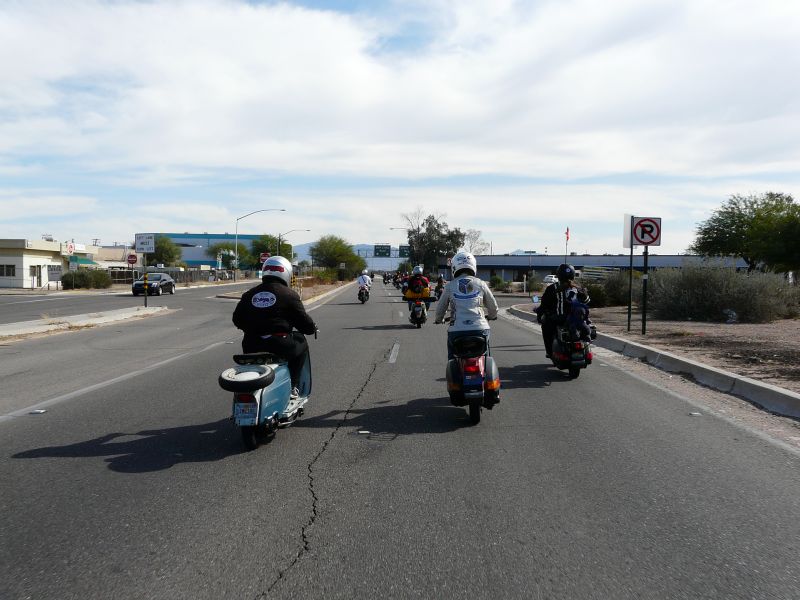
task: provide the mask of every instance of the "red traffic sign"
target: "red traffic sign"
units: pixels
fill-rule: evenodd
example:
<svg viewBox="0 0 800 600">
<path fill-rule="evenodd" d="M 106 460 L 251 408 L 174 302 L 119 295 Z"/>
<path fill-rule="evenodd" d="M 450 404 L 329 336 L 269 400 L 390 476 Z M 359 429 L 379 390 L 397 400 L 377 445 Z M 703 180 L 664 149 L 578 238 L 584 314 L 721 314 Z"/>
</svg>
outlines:
<svg viewBox="0 0 800 600">
<path fill-rule="evenodd" d="M 633 224 L 633 240 L 635 245 L 656 246 L 660 246 L 661 226 L 661 218 L 639 217 L 635 217 Z"/>
<path fill-rule="evenodd" d="M 267 252 L 263 252 L 261 253 L 260 254 L 260 260 L 262 263 L 271 257 L 271 253 Z"/>
<path fill-rule="evenodd" d="M 136 264 L 138 260 L 137 255 L 133 254 L 129 254 L 127 257 L 127 263 L 130 265 L 134 265 Z"/>
</svg>

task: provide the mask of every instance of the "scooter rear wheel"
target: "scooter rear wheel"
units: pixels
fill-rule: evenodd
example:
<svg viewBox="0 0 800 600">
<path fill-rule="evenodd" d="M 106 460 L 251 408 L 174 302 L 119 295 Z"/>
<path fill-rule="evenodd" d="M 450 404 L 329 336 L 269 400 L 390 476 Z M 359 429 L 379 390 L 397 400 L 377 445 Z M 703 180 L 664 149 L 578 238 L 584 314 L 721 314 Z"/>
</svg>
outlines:
<svg viewBox="0 0 800 600">
<path fill-rule="evenodd" d="M 242 426 L 241 429 L 242 438 L 245 448 L 249 451 L 255 450 L 259 445 L 258 435 L 256 426 Z"/>
<path fill-rule="evenodd" d="M 469 403 L 469 420 L 472 425 L 476 425 L 480 422 L 481 414 L 481 405 L 482 403 L 481 398 L 477 397 L 475 398 L 470 398 Z"/>
<path fill-rule="evenodd" d="M 571 379 L 575 379 L 579 377 L 581 369 L 580 367 L 569 367 L 569 376 Z"/>
</svg>

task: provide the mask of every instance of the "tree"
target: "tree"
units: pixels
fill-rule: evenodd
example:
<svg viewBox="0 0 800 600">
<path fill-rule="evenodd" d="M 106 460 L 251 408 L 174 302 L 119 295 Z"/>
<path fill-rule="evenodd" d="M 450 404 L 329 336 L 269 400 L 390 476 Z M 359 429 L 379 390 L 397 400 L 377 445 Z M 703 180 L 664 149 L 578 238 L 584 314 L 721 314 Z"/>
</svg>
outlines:
<svg viewBox="0 0 800 600">
<path fill-rule="evenodd" d="M 167 266 L 174 266 L 178 264 L 182 257 L 182 252 L 180 247 L 168 237 L 160 235 L 155 238 L 155 252 L 147 256 L 147 266 L 154 266 L 160 264 Z"/>
<path fill-rule="evenodd" d="M 363 270 L 366 266 L 366 261 L 354 252 L 351 245 L 345 239 L 332 235 L 322 237 L 310 247 L 310 254 L 315 264 L 328 268 L 333 268 L 338 269 L 343 262 L 346 266 L 345 269 L 352 272 Z"/>
<path fill-rule="evenodd" d="M 426 271 L 432 272 L 437 270 L 440 257 L 453 255 L 464 245 L 465 234 L 457 228 L 451 230 L 443 219 L 443 215 L 424 215 L 423 209 L 419 208 L 412 213 L 402 215 L 408 226 L 407 232 L 410 249 L 410 259 L 413 264 L 422 264 Z"/>
<path fill-rule="evenodd" d="M 234 261 L 236 254 L 234 250 L 236 246 L 233 242 L 220 242 L 207 248 L 206 254 L 216 260 L 218 254 L 222 254 L 222 266 L 226 269 L 232 269 L 234 265 Z M 238 257 L 240 267 L 252 267 L 256 265 L 258 261 L 258 256 L 254 259 L 247 248 L 243 243 L 238 243 Z"/>
<path fill-rule="evenodd" d="M 466 251 L 475 254 L 484 254 L 489 248 L 489 244 L 482 239 L 482 234 L 481 230 L 469 229 L 464 234 L 465 237 L 463 246 Z"/>
<path fill-rule="evenodd" d="M 280 251 L 276 252 L 278 244 L 278 237 L 267 234 L 265 234 L 251 242 L 251 249 L 254 259 L 258 259 L 261 253 L 269 252 L 273 256 L 283 256 L 292 262 L 294 257 L 292 245 L 287 243 L 283 240 L 280 241 Z"/>
<path fill-rule="evenodd" d="M 733 195 L 708 219 L 697 226 L 697 239 L 688 250 L 707 256 L 739 256 L 747 263 L 749 272 L 759 268 L 774 270 L 796 270 L 800 264 L 798 244 L 796 234 L 800 228 L 800 208 L 794 202 L 792 196 L 782 193 L 768 192 L 762 195 Z"/>
</svg>

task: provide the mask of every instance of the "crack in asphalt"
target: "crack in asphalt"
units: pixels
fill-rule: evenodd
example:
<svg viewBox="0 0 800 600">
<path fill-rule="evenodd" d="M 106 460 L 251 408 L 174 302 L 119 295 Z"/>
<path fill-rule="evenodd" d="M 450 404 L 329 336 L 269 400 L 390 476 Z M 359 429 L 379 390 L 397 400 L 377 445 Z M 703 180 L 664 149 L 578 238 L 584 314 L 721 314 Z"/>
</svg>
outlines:
<svg viewBox="0 0 800 600">
<path fill-rule="evenodd" d="M 279 572 L 277 576 L 268 587 L 266 591 L 257 596 L 256 600 L 267 598 L 269 594 L 282 579 L 294 568 L 304 555 L 311 550 L 309 531 L 317 520 L 319 499 L 315 490 L 314 466 L 327 450 L 339 431 L 343 427 L 355 405 L 364 393 L 379 365 L 382 361 L 374 363 L 362 386 L 345 411 L 345 413 L 319 451 L 307 465 L 308 489 L 312 499 L 310 517 L 301 530 L 302 546 L 288 566 Z"/>
</svg>

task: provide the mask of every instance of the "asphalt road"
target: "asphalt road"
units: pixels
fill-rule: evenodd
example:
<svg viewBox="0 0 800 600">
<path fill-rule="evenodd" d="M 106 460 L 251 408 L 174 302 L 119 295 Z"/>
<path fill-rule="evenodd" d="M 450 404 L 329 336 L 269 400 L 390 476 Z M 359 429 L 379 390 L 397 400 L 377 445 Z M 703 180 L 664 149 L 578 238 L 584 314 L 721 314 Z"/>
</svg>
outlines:
<svg viewBox="0 0 800 600">
<path fill-rule="evenodd" d="M 577 381 L 546 366 L 540 339 L 504 320 L 493 323 L 492 346 L 505 384 L 501 404 L 470 428 L 464 410 L 450 406 L 444 387 L 445 331 L 442 325 L 411 329 L 396 291 L 377 282 L 371 301 L 360 306 L 351 286 L 311 312 L 322 332 L 311 342 L 315 391 L 305 416 L 255 452 L 243 452 L 237 429 L 229 422 L 230 399 L 215 383 L 240 339 L 229 320 L 233 302 L 187 295 L 182 310 L 161 317 L 0 346 L 0 511 L 0 598 L 796 598 L 800 596 L 800 457 L 767 439 L 712 416 L 689 417 L 696 409 L 685 400 L 597 360 Z M 29 415 L 24 408 L 55 398 L 43 414 Z"/>
<path fill-rule="evenodd" d="M 52 318 L 134 307 L 144 305 L 144 296 L 135 297 L 128 291 L 59 292 L 45 295 L 41 294 L 29 294 L 0 295 L 0 324 L 28 321 L 33 321 L 44 318 Z M 183 288 L 179 286 L 175 295 L 148 296 L 148 306 L 183 306 L 182 296 L 188 294 L 191 299 L 199 295 L 204 297 L 233 290 L 240 289 L 238 285 L 206 286 L 195 288 Z M 243 285 L 254 285 L 252 281 Z"/>
</svg>

